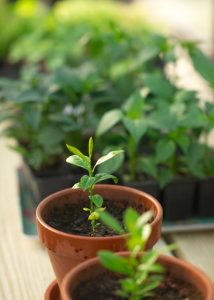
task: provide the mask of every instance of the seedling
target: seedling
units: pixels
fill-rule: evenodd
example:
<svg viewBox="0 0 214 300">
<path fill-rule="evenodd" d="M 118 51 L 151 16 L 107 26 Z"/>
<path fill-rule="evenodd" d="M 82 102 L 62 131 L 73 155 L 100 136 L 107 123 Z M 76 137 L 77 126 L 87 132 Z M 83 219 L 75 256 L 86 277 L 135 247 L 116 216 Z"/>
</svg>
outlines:
<svg viewBox="0 0 214 300">
<path fill-rule="evenodd" d="M 126 231 L 122 228 L 118 221 L 106 212 L 101 213 L 101 220 L 116 232 L 120 234 L 127 232 L 126 246 L 130 254 L 128 257 L 122 257 L 110 251 L 100 251 L 98 254 L 102 265 L 111 271 L 122 274 L 125 278 L 120 279 L 120 288 L 118 292 L 118 295 L 125 299 L 134 300 L 141 300 L 154 294 L 154 289 L 159 286 L 163 279 L 164 267 L 156 262 L 161 253 L 171 250 L 175 248 L 174 244 L 158 250 L 152 249 L 142 254 L 145 250 L 146 243 L 151 233 L 151 224 L 148 223 L 152 216 L 151 210 L 140 216 L 136 211 L 129 207 L 124 214 L 124 224 Z"/>
<path fill-rule="evenodd" d="M 106 161 L 111 159 L 117 155 L 123 152 L 123 150 L 112 151 L 105 155 L 99 158 L 93 166 L 92 164 L 93 140 L 91 136 L 88 143 L 88 156 L 84 155 L 80 150 L 73 146 L 67 144 L 67 147 L 71 153 L 75 154 L 69 157 L 65 160 L 71 164 L 79 167 L 85 169 L 88 173 L 88 175 L 83 175 L 80 180 L 80 182 L 76 183 L 72 188 L 79 188 L 84 191 L 88 191 L 90 204 L 90 207 L 85 207 L 82 209 L 90 214 L 88 218 L 91 222 L 92 230 L 92 235 L 95 235 L 96 227 L 100 224 L 96 222 L 99 220 L 100 212 L 102 212 L 106 209 L 103 206 L 103 197 L 98 194 L 94 194 L 94 190 L 95 184 L 103 181 L 108 179 L 112 179 L 116 184 L 118 181 L 117 177 L 110 174 L 104 173 L 99 173 L 95 174 L 95 170 L 97 166 L 102 164 Z"/>
</svg>

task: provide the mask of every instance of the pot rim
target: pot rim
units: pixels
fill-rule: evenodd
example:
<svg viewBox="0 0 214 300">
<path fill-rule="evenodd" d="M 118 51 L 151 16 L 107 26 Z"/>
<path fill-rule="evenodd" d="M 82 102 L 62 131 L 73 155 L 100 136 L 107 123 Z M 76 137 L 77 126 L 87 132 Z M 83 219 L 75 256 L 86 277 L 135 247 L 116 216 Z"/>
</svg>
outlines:
<svg viewBox="0 0 214 300">
<path fill-rule="evenodd" d="M 167 255 L 160 255 L 158 259 L 158 261 L 162 262 L 163 264 L 165 263 L 168 265 L 176 265 L 184 269 L 185 271 L 193 273 L 200 281 L 204 286 L 205 287 L 206 285 L 207 296 L 205 300 L 213 300 L 214 298 L 214 289 L 213 284 L 210 278 L 204 272 L 194 265 L 188 262 L 176 257 Z M 64 300 L 69 300 L 71 299 L 69 295 L 69 283 L 75 281 L 75 277 L 78 273 L 87 269 L 94 265 L 95 265 L 95 267 L 100 264 L 99 259 L 99 257 L 95 257 L 87 260 L 78 265 L 74 268 L 69 271 L 65 276 L 62 282 L 61 288 L 63 299 Z M 121 251 L 123 252 L 118 252 L 115 254 L 122 256 L 126 256 L 130 255 L 128 251 Z"/>
<path fill-rule="evenodd" d="M 43 200 L 40 203 L 37 207 L 36 212 L 36 218 L 37 222 L 41 224 L 45 229 L 54 233 L 57 235 L 61 235 L 65 237 L 74 239 L 79 240 L 91 241 L 93 238 L 93 241 L 97 241 L 122 238 L 124 239 L 127 235 L 127 234 L 108 236 L 99 237 L 78 235 L 77 234 L 67 233 L 64 232 L 56 229 L 50 226 L 43 220 L 42 216 L 42 212 L 46 205 L 54 199 L 59 196 L 64 196 L 68 194 L 72 191 L 74 194 L 76 190 L 80 190 L 81 189 L 76 189 L 68 188 L 54 193 L 48 196 Z M 162 208 L 159 202 L 152 196 L 142 191 L 133 188 L 120 185 L 104 184 L 97 184 L 98 187 L 104 189 L 109 187 L 114 190 L 117 191 L 121 190 L 121 187 L 124 191 L 137 193 L 140 196 L 146 197 L 152 204 L 155 209 L 156 215 L 154 216 L 154 220 L 151 223 L 152 227 L 156 227 L 160 221 L 161 223 L 163 214 Z"/>
</svg>

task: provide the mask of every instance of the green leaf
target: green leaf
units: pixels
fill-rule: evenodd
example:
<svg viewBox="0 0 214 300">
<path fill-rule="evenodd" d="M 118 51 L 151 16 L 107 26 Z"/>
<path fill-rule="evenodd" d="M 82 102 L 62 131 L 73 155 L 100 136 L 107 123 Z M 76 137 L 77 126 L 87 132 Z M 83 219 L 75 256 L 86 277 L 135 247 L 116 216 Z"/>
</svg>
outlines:
<svg viewBox="0 0 214 300">
<path fill-rule="evenodd" d="M 146 211 L 146 212 L 139 216 L 136 224 L 137 227 L 141 227 L 145 225 L 151 220 L 153 215 L 152 211 Z"/>
<path fill-rule="evenodd" d="M 91 159 L 93 151 L 93 139 L 94 138 L 90 137 L 88 145 L 88 151 L 90 160 Z"/>
<path fill-rule="evenodd" d="M 142 286 L 146 280 L 148 276 L 148 272 L 146 271 L 142 271 L 142 269 L 138 276 L 136 282 L 136 283 L 138 286 Z"/>
<path fill-rule="evenodd" d="M 125 103 L 123 106 L 123 110 L 125 111 L 127 116 L 130 118 L 137 119 L 135 118 L 140 118 L 144 109 L 144 102 L 142 97 L 140 93 L 141 92 L 135 92 Z"/>
<path fill-rule="evenodd" d="M 162 280 L 155 280 L 157 281 L 153 281 L 149 283 L 146 284 L 146 286 L 145 284 L 141 290 L 141 294 L 143 295 L 147 295 L 150 291 L 152 291 L 160 285 L 161 281 Z"/>
<path fill-rule="evenodd" d="M 96 211 L 92 212 L 91 212 L 88 218 L 88 220 L 95 221 L 97 221 L 99 218 L 99 213 Z"/>
<path fill-rule="evenodd" d="M 192 103 L 193 104 L 198 104 L 197 92 L 192 90 L 178 90 L 175 95 L 174 101 L 176 102 L 174 103 L 180 103 L 185 104 L 185 106 Z"/>
<path fill-rule="evenodd" d="M 124 76 L 131 71 L 131 70 L 134 66 L 132 61 L 129 57 L 128 59 L 123 59 L 120 61 L 115 61 L 110 68 L 109 72 L 112 80 L 115 80 L 123 76 Z"/>
<path fill-rule="evenodd" d="M 84 207 L 83 210 L 89 212 L 90 212 L 90 209 L 86 207 Z"/>
<path fill-rule="evenodd" d="M 29 164 L 31 166 L 35 169 L 37 170 L 40 169 L 44 160 L 44 152 L 37 148 L 33 149 L 30 153 L 30 156 L 28 157 L 24 156 L 26 157 Z"/>
<path fill-rule="evenodd" d="M 141 168 L 143 173 L 144 173 L 148 175 L 154 177 L 152 178 L 157 178 L 157 168 L 155 160 L 155 158 L 151 157 L 147 157 L 140 160 L 140 162 Z"/>
<path fill-rule="evenodd" d="M 180 126 L 187 128 L 193 128 L 204 127 L 206 123 L 206 119 L 203 113 L 199 108 L 193 107 L 192 107 L 190 111 L 189 111 L 184 115 L 180 121 Z"/>
<path fill-rule="evenodd" d="M 130 238 L 128 238 L 126 242 L 126 247 L 127 245 L 128 250 L 136 255 L 140 253 L 140 252 L 144 252 L 145 248 L 145 243 L 146 241 L 142 239 L 141 234 L 141 232 L 138 228 L 135 233 L 130 236 Z"/>
<path fill-rule="evenodd" d="M 124 160 L 124 152 L 121 153 L 114 157 L 112 159 L 105 162 L 100 165 L 99 164 L 98 171 L 100 173 L 107 173 L 111 174 L 118 170 L 122 165 Z M 115 150 L 111 148 L 113 147 L 108 147 L 107 151 L 106 151 L 102 154 L 108 153 L 110 151 Z"/>
<path fill-rule="evenodd" d="M 171 131 L 177 129 L 178 125 L 179 127 L 180 125 L 177 119 L 176 115 L 171 112 L 170 112 L 169 108 L 167 109 L 163 109 L 165 110 L 160 109 L 151 113 L 148 117 L 148 125 L 151 129 L 152 128 L 159 130 L 164 130 Z"/>
<path fill-rule="evenodd" d="M 182 134 L 184 135 L 179 135 L 176 137 L 176 141 L 179 146 L 183 151 L 185 153 L 187 153 L 190 143 L 190 137 L 186 136 L 188 135 Z"/>
<path fill-rule="evenodd" d="M 199 48 L 195 47 L 191 47 L 187 50 L 189 50 L 189 54 L 191 58 L 195 68 L 204 79 L 208 81 L 211 87 L 214 88 L 214 64 L 211 59 L 208 58 Z"/>
<path fill-rule="evenodd" d="M 82 168 L 88 171 L 89 171 L 90 167 L 90 165 L 83 160 L 83 159 L 76 155 L 71 155 L 73 156 L 69 156 L 66 160 L 66 162 L 71 164 Z"/>
<path fill-rule="evenodd" d="M 97 129 L 96 134 L 99 136 L 103 134 L 113 127 L 115 125 L 121 120 L 122 114 L 120 110 L 116 109 L 114 110 L 112 110 L 106 113 L 105 113 L 101 119 Z"/>
<path fill-rule="evenodd" d="M 41 92 L 39 91 L 27 90 L 29 91 L 25 91 L 21 93 L 20 94 L 16 99 L 14 99 L 17 104 L 19 104 L 33 102 L 37 103 L 42 101 L 43 98 Z"/>
<path fill-rule="evenodd" d="M 97 183 L 105 180 L 112 179 L 113 179 L 114 183 L 117 183 L 118 182 L 118 178 L 115 176 L 108 174 L 103 173 L 99 173 L 95 175 L 95 183 Z"/>
<path fill-rule="evenodd" d="M 112 271 L 120 273 L 126 275 L 130 275 L 131 271 L 130 272 L 130 268 L 127 262 L 127 259 L 123 257 L 121 257 L 109 251 L 99 251 L 98 254 L 101 264 L 108 269 Z"/>
<path fill-rule="evenodd" d="M 157 143 L 156 150 L 155 148 L 156 152 L 155 161 L 158 163 L 164 162 L 168 159 L 174 155 L 176 148 L 175 143 L 172 141 L 165 140 L 161 140 Z"/>
<path fill-rule="evenodd" d="M 64 139 L 65 138 L 64 134 L 60 129 L 55 126 L 50 126 L 52 125 L 44 127 L 43 128 L 39 133 L 37 137 L 37 140 L 39 144 L 46 148 L 56 147 L 56 145 L 60 144 Z"/>
<path fill-rule="evenodd" d="M 118 294 L 119 295 L 124 296 L 126 295 L 125 299 L 127 299 L 128 295 L 133 291 L 136 290 L 136 283 L 134 279 L 135 278 L 125 278 L 120 281 L 121 285 L 121 289 Z"/>
<path fill-rule="evenodd" d="M 143 241 L 147 242 L 147 241 L 149 238 L 151 234 L 152 229 L 150 224 L 145 224 L 142 228 L 141 237 Z"/>
<path fill-rule="evenodd" d="M 103 197 L 100 195 L 96 194 L 88 197 L 90 198 L 90 199 L 96 206 L 97 207 L 99 208 L 102 207 L 103 203 Z"/>
<path fill-rule="evenodd" d="M 85 176 L 82 176 L 80 181 L 80 185 L 83 190 L 84 191 L 85 191 L 92 187 L 95 183 L 95 177 L 90 177 L 87 175 L 83 175 Z"/>
<path fill-rule="evenodd" d="M 192 164 L 191 162 L 189 163 L 188 164 L 188 168 L 190 173 L 194 175 L 195 177 L 200 178 L 201 178 L 201 179 L 205 177 L 205 175 L 201 165 L 197 164 Z"/>
<path fill-rule="evenodd" d="M 190 172 L 195 176 L 199 178 L 203 178 L 204 176 L 204 174 L 202 168 L 202 162 L 204 158 L 205 153 L 205 149 L 203 145 L 194 143 L 190 145 L 188 152 L 185 158 L 185 161 Z"/>
<path fill-rule="evenodd" d="M 174 88 L 168 80 L 164 78 L 164 76 L 159 72 L 154 72 L 156 73 L 148 74 L 144 75 L 143 80 L 144 84 L 148 87 L 149 87 L 150 91 L 156 95 L 156 96 L 164 98 L 169 99 L 173 96 L 175 90 Z"/>
<path fill-rule="evenodd" d="M 81 187 L 80 182 L 76 183 L 71 187 L 74 189 L 80 188 Z"/>
<path fill-rule="evenodd" d="M 140 215 L 133 209 L 131 208 L 127 208 L 124 215 L 124 224 L 129 233 L 133 233 L 135 231 L 136 225 L 137 222 Z"/>
<path fill-rule="evenodd" d="M 122 150 L 117 150 L 109 152 L 107 155 L 105 155 L 98 159 L 94 167 L 94 170 L 96 166 L 101 164 L 110 159 L 123 152 L 125 151 Z"/>
<path fill-rule="evenodd" d="M 100 213 L 105 211 L 107 209 L 104 207 L 99 207 L 101 208 L 96 208 L 96 212 Z"/>
<path fill-rule="evenodd" d="M 140 64 L 144 64 L 148 61 L 152 60 L 153 59 L 159 55 L 159 49 L 154 46 L 155 45 L 150 46 L 145 45 L 142 49 L 142 50 L 139 55 L 139 56 L 135 58 L 138 65 L 139 66 Z"/>
<path fill-rule="evenodd" d="M 122 228 L 120 224 L 117 220 L 116 218 L 115 218 L 107 212 L 106 211 L 101 213 L 100 214 L 100 218 L 103 223 L 108 227 L 118 234 L 122 234 L 125 233 L 123 228 Z"/>
<path fill-rule="evenodd" d="M 175 243 L 171 244 L 170 244 L 166 246 L 159 248 L 158 247 L 158 252 L 159 254 L 163 254 L 170 253 L 172 251 L 177 249 L 178 247 L 179 246 Z"/>
<path fill-rule="evenodd" d="M 191 162 L 196 164 L 203 158 L 205 149 L 203 145 L 202 144 L 192 143 L 189 148 L 187 159 L 188 161 L 192 161 Z"/>
<path fill-rule="evenodd" d="M 158 178 L 157 178 L 160 188 L 162 189 L 169 183 L 171 182 L 174 177 L 174 175 L 172 171 L 168 169 L 162 169 L 159 171 Z"/>
<path fill-rule="evenodd" d="M 29 104 L 31 105 L 26 105 L 26 106 L 22 108 L 23 117 L 27 120 L 26 121 L 29 125 L 31 127 L 35 130 L 38 130 L 40 124 L 41 118 L 41 110 L 35 105 Z M 56 134 L 58 134 L 57 132 Z"/>
<path fill-rule="evenodd" d="M 139 269 L 144 270 L 151 272 L 158 273 L 163 273 L 165 270 L 163 266 L 157 263 L 155 264 L 149 265 L 145 263 L 145 264 L 140 265 L 143 267 Z"/>
<path fill-rule="evenodd" d="M 145 119 L 131 119 L 127 117 L 123 117 L 123 119 L 122 120 L 125 127 L 130 134 L 133 138 L 135 142 L 135 144 L 138 144 L 143 135 L 146 133 L 148 127 L 147 123 Z"/>
<path fill-rule="evenodd" d="M 78 156 L 87 163 L 89 162 L 89 161 L 88 157 L 83 154 L 80 150 L 75 147 L 71 145 L 67 145 L 69 144 L 66 145 L 69 151 L 74 154 Z"/>
<path fill-rule="evenodd" d="M 176 130 L 179 125 L 176 117 L 177 116 L 172 113 L 171 114 L 166 112 L 164 114 L 160 111 L 156 112 L 153 112 L 150 116 L 150 122 L 151 128 L 155 128 L 154 129 L 167 131 Z"/>
<path fill-rule="evenodd" d="M 141 260 L 141 264 L 139 268 L 142 270 L 149 270 L 149 269 L 157 260 L 159 256 L 159 252 L 154 250 L 153 250 L 146 252 L 143 256 L 142 254 Z"/>
</svg>

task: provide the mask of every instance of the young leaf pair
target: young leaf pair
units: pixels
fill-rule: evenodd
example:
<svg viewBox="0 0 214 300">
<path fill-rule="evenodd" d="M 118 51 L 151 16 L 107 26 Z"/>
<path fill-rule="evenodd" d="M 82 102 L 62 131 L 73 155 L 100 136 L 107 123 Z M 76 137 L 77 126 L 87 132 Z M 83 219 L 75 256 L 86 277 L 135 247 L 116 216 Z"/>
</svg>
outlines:
<svg viewBox="0 0 214 300">
<path fill-rule="evenodd" d="M 85 207 L 84 210 L 90 214 L 88 218 L 91 222 L 92 230 L 92 235 L 94 235 L 98 224 L 96 221 L 99 219 L 100 212 L 104 211 L 106 207 L 103 207 L 103 197 L 98 194 L 94 194 L 94 190 L 95 184 L 103 181 L 108 179 L 112 179 L 116 184 L 118 181 L 117 177 L 110 174 L 104 173 L 99 173 L 95 174 L 95 170 L 97 166 L 102 164 L 106 161 L 111 159 L 122 152 L 123 150 L 112 151 L 105 155 L 99 158 L 93 166 L 92 162 L 92 158 L 94 146 L 93 139 L 91 136 L 88 143 L 88 156 L 83 154 L 80 150 L 75 147 L 71 145 L 66 146 L 73 155 L 68 157 L 66 161 L 71 164 L 82 168 L 86 170 L 88 174 L 81 177 L 80 181 L 73 186 L 73 188 L 80 188 L 84 191 L 88 191 L 89 197 L 90 207 Z"/>
</svg>

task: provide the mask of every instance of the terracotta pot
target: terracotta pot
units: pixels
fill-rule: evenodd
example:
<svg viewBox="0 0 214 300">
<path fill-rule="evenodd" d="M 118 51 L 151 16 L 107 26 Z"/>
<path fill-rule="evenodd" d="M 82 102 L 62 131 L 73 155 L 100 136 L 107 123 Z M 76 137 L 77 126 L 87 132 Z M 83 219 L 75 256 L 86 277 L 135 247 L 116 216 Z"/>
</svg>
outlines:
<svg viewBox="0 0 214 300">
<path fill-rule="evenodd" d="M 49 196 L 40 203 L 37 209 L 36 214 L 37 224 L 39 237 L 41 241 L 48 249 L 48 253 L 59 285 L 67 272 L 73 267 L 85 260 L 96 256 L 97 251 L 104 249 L 108 249 L 117 252 L 125 250 L 124 235 L 119 235 L 103 237 L 89 237 L 65 233 L 55 229 L 48 225 L 45 220 L 46 220 L 50 210 L 54 207 L 59 206 L 57 207 L 63 206 L 67 203 L 82 201 L 83 199 L 88 197 L 87 193 L 79 189 L 74 189 L 70 188 L 53 194 Z M 152 226 L 152 233 L 146 248 L 151 248 L 156 243 L 160 236 L 162 219 L 162 209 L 159 203 L 151 196 L 141 191 L 127 187 L 110 185 L 97 185 L 95 188 L 95 193 L 100 194 L 105 198 L 111 199 L 113 201 L 118 201 L 126 199 L 133 203 L 143 202 L 146 209 L 151 209 L 154 213 L 154 219 L 151 224 Z"/>
<path fill-rule="evenodd" d="M 60 291 L 58 285 L 56 281 L 53 281 L 48 287 L 46 291 L 44 296 L 44 300 L 62 300 L 60 293 Z"/>
<path fill-rule="evenodd" d="M 167 256 L 161 255 L 159 259 L 158 258 L 159 263 L 163 264 L 166 270 L 170 272 L 174 276 L 193 285 L 202 295 L 202 300 L 214 300 L 214 293 L 213 284 L 207 275 L 193 265 L 174 257 Z M 106 270 L 100 265 L 98 258 L 94 258 L 84 262 L 68 272 L 63 281 L 61 287 L 61 296 L 62 300 L 75 300 L 72 297 L 72 293 L 79 284 L 102 273 Z M 122 256 L 127 256 L 130 254 L 127 252 L 117 253 Z"/>
</svg>

